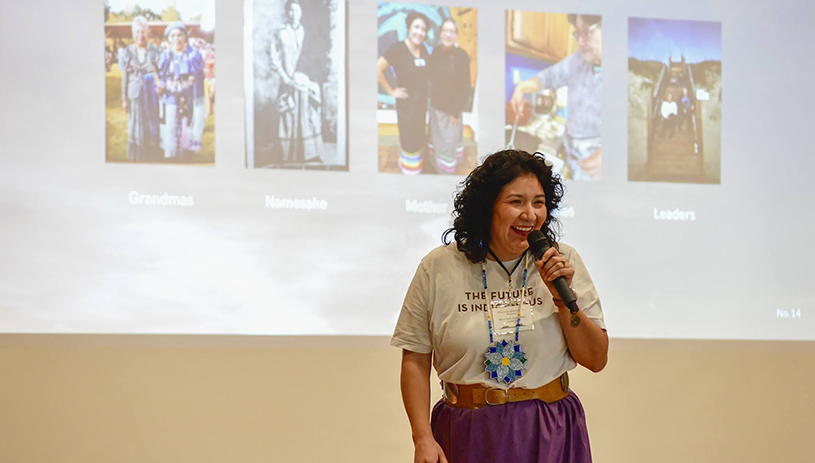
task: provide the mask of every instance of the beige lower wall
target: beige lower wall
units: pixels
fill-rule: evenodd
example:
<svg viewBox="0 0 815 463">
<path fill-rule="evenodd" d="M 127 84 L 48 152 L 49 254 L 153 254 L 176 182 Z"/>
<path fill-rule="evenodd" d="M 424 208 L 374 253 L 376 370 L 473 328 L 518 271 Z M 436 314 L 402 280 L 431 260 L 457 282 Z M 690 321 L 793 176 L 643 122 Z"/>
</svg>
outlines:
<svg viewBox="0 0 815 463">
<path fill-rule="evenodd" d="M 33 462 L 73 463 L 130 462 L 412 462 L 412 446 L 398 391 L 399 351 L 388 347 L 386 338 L 183 337 L 162 336 L 0 335 L 0 463 Z M 609 366 L 599 374 L 576 370 L 571 382 L 586 407 L 595 462 L 603 463 L 704 462 L 813 462 L 811 434 L 815 416 L 815 343 L 612 340 Z"/>
</svg>

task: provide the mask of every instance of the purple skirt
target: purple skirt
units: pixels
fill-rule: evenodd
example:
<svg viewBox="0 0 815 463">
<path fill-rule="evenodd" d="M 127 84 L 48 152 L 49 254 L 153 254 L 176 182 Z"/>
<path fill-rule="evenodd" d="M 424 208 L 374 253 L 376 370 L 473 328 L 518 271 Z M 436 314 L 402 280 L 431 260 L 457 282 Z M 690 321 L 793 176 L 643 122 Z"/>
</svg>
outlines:
<svg viewBox="0 0 815 463">
<path fill-rule="evenodd" d="M 455 408 L 439 401 L 433 409 L 431 423 L 435 439 L 442 448 L 449 463 L 490 463 L 495 462 L 518 463 L 591 463 L 591 458 L 587 427 L 583 407 L 573 391 L 563 399 L 551 404 L 538 400 L 531 400 L 496 406 L 489 406 L 475 410 Z"/>
</svg>

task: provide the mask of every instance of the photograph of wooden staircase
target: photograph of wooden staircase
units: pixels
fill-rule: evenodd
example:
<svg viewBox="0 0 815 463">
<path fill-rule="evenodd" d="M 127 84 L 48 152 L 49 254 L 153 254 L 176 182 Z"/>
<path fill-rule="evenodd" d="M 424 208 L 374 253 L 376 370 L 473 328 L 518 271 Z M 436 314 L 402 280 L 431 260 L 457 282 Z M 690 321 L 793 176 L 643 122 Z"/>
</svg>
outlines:
<svg viewBox="0 0 815 463">
<path fill-rule="evenodd" d="M 703 126 L 697 122 L 701 120 L 700 106 L 695 98 L 695 88 L 690 68 L 683 57 L 681 61 L 675 62 L 669 59 L 669 65 L 664 67 L 653 96 L 649 122 L 647 170 L 650 177 L 662 179 L 675 179 L 680 181 L 684 178 L 704 176 Z M 668 100 L 670 94 L 678 109 L 678 113 L 673 120 L 673 131 L 669 127 L 671 123 L 662 117 L 661 111 L 662 103 Z M 690 110 L 684 114 L 682 99 L 685 90 L 690 100 Z"/>
</svg>

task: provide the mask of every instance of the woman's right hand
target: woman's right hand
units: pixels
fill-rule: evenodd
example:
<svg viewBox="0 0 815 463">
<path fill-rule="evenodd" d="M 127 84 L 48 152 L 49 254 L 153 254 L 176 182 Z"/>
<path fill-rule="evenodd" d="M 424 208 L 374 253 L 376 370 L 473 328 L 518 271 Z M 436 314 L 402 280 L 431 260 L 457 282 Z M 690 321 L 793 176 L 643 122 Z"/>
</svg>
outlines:
<svg viewBox="0 0 815 463">
<path fill-rule="evenodd" d="M 398 99 L 407 99 L 408 97 L 407 89 L 399 87 L 392 90 L 390 94 L 395 98 Z"/>
<path fill-rule="evenodd" d="M 414 463 L 448 463 L 442 449 L 432 436 L 415 441 L 415 448 Z"/>
<path fill-rule="evenodd" d="M 128 104 L 127 99 L 124 99 L 123 97 L 122 106 L 123 109 L 126 113 L 128 110 Z"/>
</svg>

